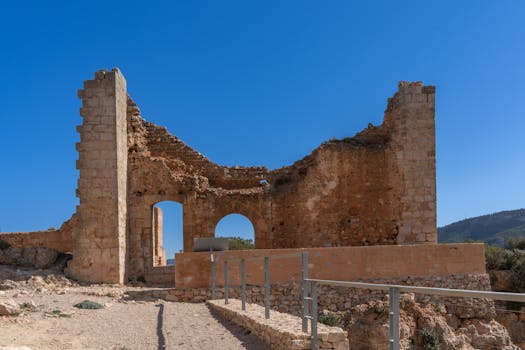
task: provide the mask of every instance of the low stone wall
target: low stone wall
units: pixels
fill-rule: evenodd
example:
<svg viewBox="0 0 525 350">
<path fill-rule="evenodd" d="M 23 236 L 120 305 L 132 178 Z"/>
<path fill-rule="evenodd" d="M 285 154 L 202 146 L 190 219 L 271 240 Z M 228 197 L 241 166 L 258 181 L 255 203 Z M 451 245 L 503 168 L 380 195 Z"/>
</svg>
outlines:
<svg viewBox="0 0 525 350">
<path fill-rule="evenodd" d="M 324 309 L 336 312 L 348 310 L 355 306 L 374 300 L 384 300 L 388 294 L 382 291 L 343 287 L 322 286 L 318 287 L 319 311 Z M 422 286 L 444 288 L 479 290 L 486 291 L 490 290 L 490 281 L 487 274 L 479 275 L 461 275 L 428 277 L 379 279 L 359 280 L 362 282 Z M 460 318 L 480 318 L 491 317 L 495 315 L 492 301 L 468 298 L 443 297 L 420 294 L 415 294 L 415 301 L 425 303 L 443 303 L 447 308 L 448 312 Z M 270 306 L 274 310 L 300 316 L 301 310 L 300 291 L 301 287 L 299 283 L 292 282 L 286 283 L 272 284 L 270 294 Z M 186 302 L 203 302 L 211 299 L 211 288 L 195 288 L 181 289 L 177 288 L 153 292 L 151 296 L 171 301 Z M 246 289 L 246 299 L 248 303 L 264 305 L 264 288 L 260 286 L 248 285 Z M 229 290 L 229 297 L 240 299 L 242 289 L 238 286 L 231 286 Z M 224 299 L 224 288 L 216 288 L 216 299 Z"/>
<path fill-rule="evenodd" d="M 73 241 L 70 232 L 63 232 L 59 230 L 48 230 L 46 231 L 24 232 L 0 233 L 0 239 L 8 243 L 13 247 L 17 248 L 34 247 L 45 247 L 53 249 L 59 252 L 73 252 Z"/>
<path fill-rule="evenodd" d="M 173 287 L 175 284 L 175 266 L 160 266 L 158 267 L 154 267 L 149 270 L 144 277 L 148 285 L 162 286 L 167 287 Z"/>
<path fill-rule="evenodd" d="M 360 279 L 402 278 L 406 276 L 415 276 L 430 277 L 456 275 L 477 275 L 486 273 L 485 267 L 484 244 L 427 244 L 422 245 L 343 247 L 292 249 L 262 249 L 235 251 L 227 251 L 215 253 L 216 269 L 216 285 L 223 285 L 223 260 L 228 259 L 238 259 L 228 264 L 229 277 L 233 283 L 240 283 L 240 258 L 251 259 L 246 261 L 247 283 L 257 285 L 264 284 L 263 257 L 270 256 L 270 272 L 272 283 L 301 282 L 301 252 L 308 252 L 308 274 L 310 278 L 354 281 Z M 211 287 L 211 270 L 210 253 L 206 252 L 176 254 L 177 267 L 175 272 L 176 276 L 176 287 L 181 288 Z M 282 255 L 297 254 L 297 256 L 278 258 Z"/>
<path fill-rule="evenodd" d="M 265 319 L 264 308 L 255 304 L 246 304 L 246 310 L 242 310 L 241 301 L 232 298 L 226 306 L 222 301 L 217 300 L 207 301 L 208 306 L 223 317 L 250 331 L 269 345 L 271 349 L 295 350 L 311 348 L 311 333 L 303 333 L 301 318 L 284 313 L 272 311 L 269 319 Z M 334 327 L 329 327 L 322 324 L 318 324 L 319 348 L 339 350 L 349 349 L 349 344 L 346 332 L 340 328 Z"/>
<path fill-rule="evenodd" d="M 0 233 L 0 240 L 7 242 L 11 246 L 15 248 L 38 247 L 43 247 L 50 248 L 62 253 L 72 253 L 74 248 L 73 232 L 78 228 L 78 218 L 75 213 L 72 217 L 61 225 L 60 229 L 52 229 L 44 231 Z"/>
</svg>

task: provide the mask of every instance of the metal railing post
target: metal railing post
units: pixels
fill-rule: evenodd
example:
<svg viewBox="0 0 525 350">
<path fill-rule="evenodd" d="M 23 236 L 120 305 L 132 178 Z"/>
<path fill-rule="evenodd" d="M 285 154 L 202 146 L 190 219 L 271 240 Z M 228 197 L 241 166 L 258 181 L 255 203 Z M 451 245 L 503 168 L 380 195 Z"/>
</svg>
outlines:
<svg viewBox="0 0 525 350">
<path fill-rule="evenodd" d="M 312 321 L 311 328 L 312 332 L 311 341 L 311 349 L 313 350 L 317 350 L 318 348 L 318 332 L 317 328 L 318 316 L 318 307 L 317 286 L 317 282 L 313 281 L 312 280 L 310 287 L 311 287 L 312 309 Z"/>
<path fill-rule="evenodd" d="M 224 262 L 224 290 L 225 304 L 227 304 L 229 303 L 228 298 L 228 263 L 226 259 Z"/>
<path fill-rule="evenodd" d="M 214 300 L 215 298 L 215 264 L 213 252 L 211 251 L 210 257 L 211 259 L 211 299 Z"/>
<path fill-rule="evenodd" d="M 246 266 L 244 257 L 241 261 L 241 288 L 242 310 L 245 310 L 246 308 Z"/>
<path fill-rule="evenodd" d="M 308 332 L 308 311 L 307 290 L 307 284 L 306 280 L 308 277 L 308 253 L 304 251 L 301 255 L 302 267 L 302 279 L 301 288 L 302 294 L 301 298 L 302 304 L 302 332 Z"/>
<path fill-rule="evenodd" d="M 265 257 L 264 260 L 264 276 L 265 282 L 264 280 L 265 285 L 264 292 L 265 316 L 266 320 L 270 318 L 270 273 L 269 264 L 269 257 Z"/>
<path fill-rule="evenodd" d="M 399 320 L 399 288 L 389 288 L 389 340 L 390 344 L 389 349 L 392 350 L 399 350 L 400 348 Z"/>
</svg>

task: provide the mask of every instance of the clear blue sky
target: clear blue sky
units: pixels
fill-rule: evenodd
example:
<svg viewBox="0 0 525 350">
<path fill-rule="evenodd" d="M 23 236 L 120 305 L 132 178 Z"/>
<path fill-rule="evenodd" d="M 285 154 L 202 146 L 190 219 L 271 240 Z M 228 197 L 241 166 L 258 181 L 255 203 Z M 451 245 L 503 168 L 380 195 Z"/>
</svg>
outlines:
<svg viewBox="0 0 525 350">
<path fill-rule="evenodd" d="M 265 165 L 272 169 L 291 163 L 309 153 L 326 139 L 353 135 L 371 123 L 380 124 L 388 97 L 395 92 L 398 80 L 421 80 L 437 87 L 437 166 L 438 222 L 440 226 L 467 217 L 525 206 L 525 114 L 525 1 L 405 1 L 401 2 L 303 1 L 243 1 L 127 2 L 94 1 L 4 2 L 0 14 L 0 90 L 1 108 L 0 231 L 13 231 L 43 229 L 59 225 L 75 211 L 77 172 L 75 168 L 77 134 L 74 127 L 81 123 L 76 91 L 97 69 L 119 67 L 128 80 L 129 91 L 147 119 L 163 126 L 217 163 L 228 165 Z"/>
</svg>

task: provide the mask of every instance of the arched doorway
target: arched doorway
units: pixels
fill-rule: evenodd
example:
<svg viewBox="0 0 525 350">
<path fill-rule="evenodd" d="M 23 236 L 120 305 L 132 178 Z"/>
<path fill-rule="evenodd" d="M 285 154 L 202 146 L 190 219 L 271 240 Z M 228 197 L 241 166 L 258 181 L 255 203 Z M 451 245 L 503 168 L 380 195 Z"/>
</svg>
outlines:
<svg viewBox="0 0 525 350">
<path fill-rule="evenodd" d="M 153 266 L 167 266 L 175 264 L 174 257 L 176 253 L 180 252 L 183 248 L 183 205 L 175 201 L 161 201 L 152 206 L 152 213 L 153 261 Z"/>
<path fill-rule="evenodd" d="M 218 223 L 215 228 L 215 237 L 222 237 L 230 239 L 230 249 L 232 250 L 253 249 L 255 245 L 255 236 L 254 227 L 251 221 L 244 215 L 235 213 L 224 216 Z"/>
</svg>

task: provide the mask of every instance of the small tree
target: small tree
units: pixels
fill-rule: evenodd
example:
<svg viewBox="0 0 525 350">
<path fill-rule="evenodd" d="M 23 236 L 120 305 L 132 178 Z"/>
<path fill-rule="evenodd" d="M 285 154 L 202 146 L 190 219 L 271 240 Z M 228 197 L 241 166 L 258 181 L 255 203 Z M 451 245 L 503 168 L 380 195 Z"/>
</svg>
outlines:
<svg viewBox="0 0 525 350">
<path fill-rule="evenodd" d="M 229 241 L 229 249 L 232 250 L 240 250 L 255 249 L 254 244 L 252 239 L 246 239 L 236 236 L 234 237 L 226 237 Z"/>
<path fill-rule="evenodd" d="M 439 338 L 434 328 L 424 328 L 422 334 L 422 341 L 423 349 L 426 350 L 438 350 L 440 349 L 440 345 Z"/>
<path fill-rule="evenodd" d="M 515 238 L 510 238 L 506 243 L 507 250 L 508 249 L 514 249 L 525 250 L 525 237 L 519 237 Z"/>
<path fill-rule="evenodd" d="M 514 250 L 512 258 L 512 262 L 511 269 L 514 273 L 515 277 L 513 279 L 513 287 L 515 292 L 521 293 L 525 292 L 525 252 L 521 250 Z"/>
</svg>

